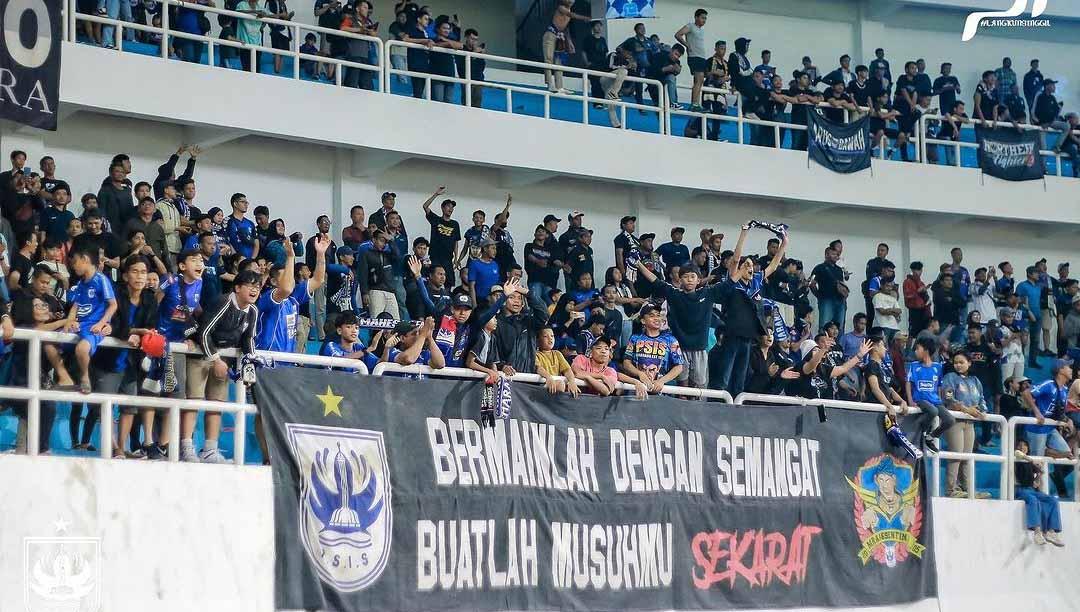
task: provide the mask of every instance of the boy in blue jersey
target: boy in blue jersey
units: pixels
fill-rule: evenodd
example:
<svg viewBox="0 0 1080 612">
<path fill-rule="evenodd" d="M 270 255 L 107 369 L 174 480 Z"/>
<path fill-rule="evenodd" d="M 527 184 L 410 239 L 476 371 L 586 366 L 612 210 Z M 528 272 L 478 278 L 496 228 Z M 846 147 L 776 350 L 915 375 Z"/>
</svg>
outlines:
<svg viewBox="0 0 1080 612">
<path fill-rule="evenodd" d="M 445 367 L 445 359 L 434 338 L 435 323 L 433 317 L 427 317 L 420 327 L 412 326 L 402 337 L 400 345 L 406 347 L 404 350 L 392 349 L 388 357 L 388 361 L 401 365 L 426 365 L 434 369 L 440 369 Z M 424 374 L 416 374 L 406 376 L 418 380 L 424 378 Z"/>
<path fill-rule="evenodd" d="M 1038 424 L 1025 426 L 1025 437 L 1030 447 L 1030 456 L 1047 456 L 1055 458 L 1073 458 L 1069 446 L 1055 425 L 1043 424 L 1046 419 L 1063 420 L 1071 426 L 1071 422 L 1065 419 L 1065 409 L 1068 399 L 1068 390 L 1073 374 L 1070 362 L 1066 360 L 1056 360 L 1051 370 L 1052 378 L 1041 383 L 1024 392 L 1023 396 Z"/>
<path fill-rule="evenodd" d="M 259 327 L 256 331 L 256 349 L 283 352 L 295 352 L 297 341 L 297 332 L 300 313 L 310 302 L 312 295 L 324 283 L 326 268 L 325 256 L 330 244 L 330 237 L 321 234 L 314 242 L 316 253 L 316 267 L 314 275 L 309 281 L 296 282 L 295 273 L 295 254 L 292 242 L 287 240 L 283 242 L 286 260 L 282 267 L 275 266 L 270 276 L 271 285 L 262 292 L 257 304 L 260 315 L 259 320 Z"/>
<path fill-rule="evenodd" d="M 335 326 L 337 333 L 337 338 L 327 337 L 320 350 L 320 355 L 334 357 L 359 360 L 363 361 L 369 372 L 374 369 L 379 360 L 377 356 L 368 351 L 366 346 L 359 339 L 359 329 L 358 320 L 355 312 L 348 310 L 340 313 L 335 320 Z"/>
<path fill-rule="evenodd" d="M 909 404 L 917 406 L 922 410 L 923 416 L 920 426 L 926 448 L 933 453 L 938 453 L 937 439 L 955 424 L 955 418 L 945 406 L 938 392 L 943 375 L 943 367 L 941 363 L 935 362 L 933 358 L 937 350 L 937 341 L 930 337 L 918 338 L 915 344 L 915 361 L 908 364 L 906 392 Z M 932 430 L 934 417 L 941 419 L 938 427 Z"/>
<path fill-rule="evenodd" d="M 182 251 L 177 258 L 178 274 L 163 276 L 158 289 L 158 331 L 163 334 L 168 342 L 186 343 L 190 349 L 196 345 L 191 339 L 197 328 L 197 317 L 202 311 L 201 303 L 202 277 L 205 267 L 204 259 L 198 251 Z M 192 439 L 197 415 L 196 411 L 182 411 L 180 424 L 181 442 L 180 456 L 183 461 L 197 461 Z M 186 397 L 187 373 L 187 360 L 184 354 L 173 354 L 174 375 L 176 383 L 169 397 L 181 399 Z M 160 445 L 164 447 L 168 444 L 169 427 L 167 423 L 161 430 Z"/>
<path fill-rule="evenodd" d="M 93 250 L 80 250 L 71 255 L 71 265 L 78 282 L 69 292 L 70 309 L 65 330 L 79 334 L 79 340 L 75 347 L 75 353 L 80 375 L 79 390 L 87 394 L 92 391 L 89 373 L 90 360 L 103 338 L 111 332 L 110 321 L 118 306 L 111 281 L 100 272 L 98 266 L 98 252 Z"/>
<path fill-rule="evenodd" d="M 641 309 L 639 318 L 642 325 L 642 333 L 632 335 L 624 350 L 622 362 L 622 369 L 625 374 L 642 382 L 650 393 L 659 393 L 665 385 L 677 379 L 684 368 L 683 358 L 678 342 L 670 332 L 662 330 L 663 322 L 660 306 L 647 302 Z"/>
</svg>

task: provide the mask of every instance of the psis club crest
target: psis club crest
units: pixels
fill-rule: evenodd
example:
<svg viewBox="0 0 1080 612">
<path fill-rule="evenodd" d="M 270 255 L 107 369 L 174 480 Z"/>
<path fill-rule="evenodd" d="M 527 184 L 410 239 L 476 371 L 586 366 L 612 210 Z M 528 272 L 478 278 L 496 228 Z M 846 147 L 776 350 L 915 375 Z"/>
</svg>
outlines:
<svg viewBox="0 0 1080 612">
<path fill-rule="evenodd" d="M 903 562 L 911 555 L 921 558 L 926 547 L 917 540 L 922 530 L 923 512 L 918 479 L 912 466 L 889 455 L 883 454 L 870 459 L 858 470 L 855 480 L 847 479 L 854 492 L 854 524 L 862 545 L 857 556 L 864 565 L 872 558 L 877 562 L 891 568 Z"/>
<path fill-rule="evenodd" d="M 382 432 L 289 423 L 286 427 L 288 440 L 302 478 L 299 519 L 300 536 L 306 552 L 322 580 L 340 592 L 354 592 L 364 589 L 377 580 L 386 567 L 392 539 L 392 518 L 390 476 Z"/>
</svg>

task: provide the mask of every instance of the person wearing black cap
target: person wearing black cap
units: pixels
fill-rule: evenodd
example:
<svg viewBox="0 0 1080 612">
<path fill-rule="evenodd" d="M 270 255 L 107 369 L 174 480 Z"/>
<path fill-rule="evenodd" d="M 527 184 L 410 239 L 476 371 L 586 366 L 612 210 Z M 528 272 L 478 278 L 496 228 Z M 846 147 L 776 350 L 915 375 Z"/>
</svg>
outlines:
<svg viewBox="0 0 1080 612">
<path fill-rule="evenodd" d="M 1032 122 L 1045 130 L 1051 130 L 1063 132 L 1070 126 L 1060 118 L 1063 103 L 1055 98 L 1057 80 L 1046 79 L 1042 82 L 1043 90 L 1035 98 L 1031 110 Z M 1064 134 L 1059 135 L 1053 148 L 1054 152 L 1060 152 L 1064 139 Z M 1040 133 L 1040 147 L 1046 149 L 1045 133 Z"/>
<path fill-rule="evenodd" d="M 636 271 L 634 279 L 627 276 L 628 270 L 627 259 L 632 249 L 636 247 L 639 241 L 634 233 L 636 229 L 636 216 L 628 215 L 621 218 L 620 223 L 621 232 L 614 238 L 615 264 L 622 274 L 623 278 L 631 284 L 636 276 Z"/>
<path fill-rule="evenodd" d="M 381 196 L 381 208 L 369 216 L 369 223 L 373 223 L 381 229 L 385 229 L 386 225 L 386 215 L 394 209 L 396 204 L 396 193 L 390 192 L 384 192 Z"/>
<path fill-rule="evenodd" d="M 754 67 L 748 57 L 750 38 L 740 37 L 735 40 L 735 49 L 728 58 L 728 72 L 732 86 L 744 95 L 752 95 Z"/>
<path fill-rule="evenodd" d="M 591 244 L 593 237 L 593 229 L 578 228 L 578 237 L 573 245 L 566 255 L 566 264 L 571 270 L 566 276 L 567 279 L 579 279 L 583 273 L 587 273 L 595 279 L 594 254 Z"/>
<path fill-rule="evenodd" d="M 637 246 L 632 248 L 626 259 L 628 281 L 633 283 L 635 290 L 639 296 L 649 296 L 650 283 L 638 275 L 637 263 L 641 263 L 657 277 L 664 278 L 664 267 L 662 261 L 653 248 L 655 233 L 646 233 L 641 235 Z"/>
<path fill-rule="evenodd" d="M 569 264 L 569 256 L 572 249 L 577 245 L 582 226 L 582 220 L 584 213 L 579 210 L 571 210 L 567 217 L 569 225 L 566 230 L 559 236 L 558 241 L 560 252 L 563 256 L 563 261 L 564 281 L 567 288 L 574 287 L 576 276 L 572 275 L 572 268 Z"/>
<path fill-rule="evenodd" d="M 534 231 L 534 241 L 525 244 L 523 249 L 524 263 L 524 269 L 527 275 L 529 291 L 548 304 L 552 303 L 549 296 L 549 292 L 558 286 L 558 278 L 557 253 L 552 250 L 558 248 L 557 242 L 551 239 L 549 231 L 545 225 L 538 225 Z"/>
<path fill-rule="evenodd" d="M 661 258 L 664 265 L 665 277 L 669 279 L 678 279 L 680 276 L 679 272 L 680 268 L 690 263 L 690 253 L 686 245 L 682 243 L 685 232 L 685 227 L 673 227 L 670 233 L 671 241 L 663 244 L 656 248 L 656 252 Z"/>
<path fill-rule="evenodd" d="M 503 362 L 518 373 L 536 373 L 537 332 L 548 324 L 549 317 L 546 305 L 540 296 L 531 294 L 528 288 L 515 281 L 515 289 L 507 293 L 507 284 L 502 287 L 503 293 L 497 302 L 501 304 L 501 310 L 497 317 L 498 325 L 495 334 Z"/>
<path fill-rule="evenodd" d="M 908 411 L 907 403 L 900 394 L 893 370 L 885 361 L 888 350 L 888 344 L 884 334 L 880 328 L 873 328 L 867 338 L 871 344 L 867 355 L 868 359 L 863 367 L 868 400 L 873 399 L 880 403 L 886 410 L 887 415 L 895 421 L 898 407 L 901 415 L 906 415 Z"/>
<path fill-rule="evenodd" d="M 823 97 L 811 88 L 812 80 L 809 72 L 803 71 L 796 73 L 796 82 L 786 93 L 789 98 L 793 99 L 791 115 L 792 123 L 805 126 L 808 122 L 808 113 L 813 106 L 823 101 Z M 806 151 L 808 143 L 808 130 L 792 130 L 792 149 Z"/>
<path fill-rule="evenodd" d="M 446 186 L 439 186 L 432 195 L 422 204 L 425 216 L 431 227 L 430 240 L 430 256 L 433 264 L 443 265 L 447 272 L 448 283 L 452 286 L 456 283 L 455 279 L 454 260 L 462 236 L 459 223 L 451 217 L 457 203 L 451 199 L 446 199 L 440 204 L 441 216 L 431 212 L 431 206 L 436 198 L 446 193 Z"/>
<path fill-rule="evenodd" d="M 1038 93 L 1042 92 L 1043 84 L 1043 76 L 1039 69 L 1040 60 L 1033 58 L 1030 62 L 1030 69 L 1024 76 L 1022 85 L 1023 87 L 1023 94 L 1029 108 L 1033 108 L 1035 99 Z"/>
</svg>

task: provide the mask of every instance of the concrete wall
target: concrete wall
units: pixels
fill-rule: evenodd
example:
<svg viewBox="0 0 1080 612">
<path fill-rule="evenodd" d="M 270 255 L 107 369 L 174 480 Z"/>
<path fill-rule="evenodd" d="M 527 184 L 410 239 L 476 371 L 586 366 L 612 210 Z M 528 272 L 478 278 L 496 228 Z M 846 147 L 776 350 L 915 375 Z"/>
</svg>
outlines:
<svg viewBox="0 0 1080 612">
<path fill-rule="evenodd" d="M 273 610 L 273 525 L 271 472 L 266 468 L 111 461 L 47 457 L 35 458 L 0 455 L 0 516 L 6 517 L 0 540 L 0 610 L 23 610 L 27 583 L 26 552 L 28 546 L 55 545 L 27 543 L 26 538 L 57 537 L 57 522 L 64 526 L 63 538 L 97 538 L 101 553 L 100 575 L 101 609 L 109 612 L 214 610 L 263 611 Z M 1080 556 L 1080 504 L 1062 504 L 1065 547 L 1035 546 L 1022 528 L 1023 502 L 1006 502 L 935 499 L 932 506 L 940 598 L 906 606 L 872 608 L 876 612 L 1014 612 L 1057 612 L 1074 609 L 1080 594 L 1080 583 L 1072 579 Z"/>
</svg>

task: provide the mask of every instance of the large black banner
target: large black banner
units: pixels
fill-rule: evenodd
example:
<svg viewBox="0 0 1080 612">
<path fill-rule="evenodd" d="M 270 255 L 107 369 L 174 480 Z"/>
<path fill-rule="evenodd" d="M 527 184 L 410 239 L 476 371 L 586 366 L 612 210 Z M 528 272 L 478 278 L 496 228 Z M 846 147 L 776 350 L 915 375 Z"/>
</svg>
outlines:
<svg viewBox="0 0 1080 612">
<path fill-rule="evenodd" d="M 655 397 L 648 399 L 551 396 L 541 387 L 514 384 L 510 418 L 483 429 L 476 420 L 484 386 L 479 382 L 366 377 L 309 368 L 279 368 L 261 373 L 256 396 L 268 434 L 275 483 L 276 607 L 292 609 L 373 610 L 676 610 L 879 605 L 913 601 L 936 595 L 930 516 L 922 474 L 889 451 L 878 415 L 837 410 L 822 424 L 816 410 L 799 407 L 746 407 Z"/>
<path fill-rule="evenodd" d="M 0 0 L 3 35 L 0 39 L 0 118 L 43 129 L 56 130 L 59 99 L 59 82 L 61 58 L 61 0 Z"/>
<path fill-rule="evenodd" d="M 978 154 L 980 167 L 984 173 L 1004 180 L 1015 181 L 1035 180 L 1043 178 L 1045 173 L 1045 164 L 1039 152 L 1040 146 L 1039 133 L 1033 130 L 1020 132 L 1014 129 L 997 128 L 980 131 Z"/>
<path fill-rule="evenodd" d="M 834 123 L 817 112 L 809 112 L 807 125 L 809 139 L 808 154 L 810 159 L 837 173 L 853 173 L 870 167 L 872 146 L 870 140 L 868 117 L 863 117 L 851 123 L 845 124 Z"/>
</svg>

